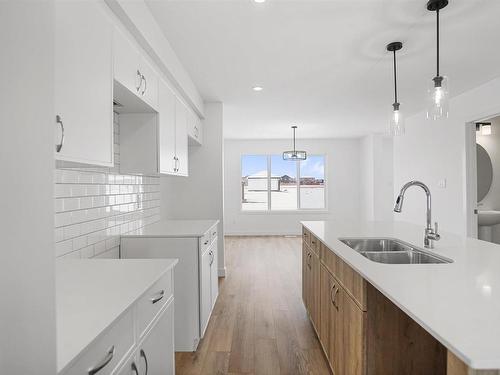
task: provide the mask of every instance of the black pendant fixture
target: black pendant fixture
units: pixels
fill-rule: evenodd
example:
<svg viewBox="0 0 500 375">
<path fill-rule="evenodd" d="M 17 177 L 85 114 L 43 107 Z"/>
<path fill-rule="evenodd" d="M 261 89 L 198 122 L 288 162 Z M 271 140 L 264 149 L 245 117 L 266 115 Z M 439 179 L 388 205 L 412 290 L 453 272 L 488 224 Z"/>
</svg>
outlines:
<svg viewBox="0 0 500 375">
<path fill-rule="evenodd" d="M 437 30 L 436 35 L 436 49 L 437 47 L 436 63 L 437 67 L 436 72 L 436 76 L 431 80 L 428 92 L 427 117 L 428 119 L 437 120 L 448 117 L 449 113 L 448 111 L 449 103 L 448 78 L 440 74 L 440 62 L 439 15 L 440 10 L 448 5 L 448 0 L 429 0 L 427 3 L 427 9 L 436 13 L 437 22 L 436 23 Z"/>
<path fill-rule="evenodd" d="M 296 150 L 296 137 L 295 132 L 296 134 L 297 125 L 296 127 L 295 125 L 290 127 L 293 129 L 293 150 L 291 151 L 284 151 L 283 154 L 283 160 L 306 160 L 307 156 L 307 155 L 306 151 L 300 151 Z"/>
<path fill-rule="evenodd" d="M 393 108 L 390 119 L 390 135 L 397 136 L 404 135 L 405 131 L 404 123 L 404 119 L 401 113 L 400 108 L 400 103 L 398 102 L 397 87 L 397 80 L 396 57 L 396 51 L 401 50 L 403 46 L 402 42 L 391 42 L 386 47 L 387 51 L 393 52 L 393 61 L 394 83 L 394 102 L 392 105 Z"/>
</svg>

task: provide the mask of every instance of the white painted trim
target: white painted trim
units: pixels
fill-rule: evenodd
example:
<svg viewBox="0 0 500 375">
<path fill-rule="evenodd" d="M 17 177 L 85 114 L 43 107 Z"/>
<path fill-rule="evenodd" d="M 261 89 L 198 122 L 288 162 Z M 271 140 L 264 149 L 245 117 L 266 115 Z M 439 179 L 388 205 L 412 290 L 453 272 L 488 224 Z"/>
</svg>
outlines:
<svg viewBox="0 0 500 375">
<path fill-rule="evenodd" d="M 218 268 L 218 277 L 225 277 L 226 275 L 226 267 L 222 268 Z"/>
</svg>

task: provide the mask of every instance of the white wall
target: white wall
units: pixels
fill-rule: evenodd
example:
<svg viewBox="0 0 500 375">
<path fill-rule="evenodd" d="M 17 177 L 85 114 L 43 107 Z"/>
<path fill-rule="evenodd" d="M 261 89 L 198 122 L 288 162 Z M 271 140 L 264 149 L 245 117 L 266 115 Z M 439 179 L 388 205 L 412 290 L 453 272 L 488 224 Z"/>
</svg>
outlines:
<svg viewBox="0 0 500 375">
<path fill-rule="evenodd" d="M 405 136 L 394 138 L 394 188 L 397 192 L 405 182 L 415 179 L 420 180 L 428 185 L 431 189 L 433 201 L 433 219 L 438 222 L 443 230 L 465 235 L 467 230 L 466 190 L 465 123 L 481 119 L 500 113 L 500 77 L 453 98 L 450 104 L 450 119 L 435 122 L 426 120 L 423 111 L 407 119 Z M 413 222 L 424 226 L 425 220 L 425 197 L 422 191 L 413 188 L 408 190 L 402 214 L 395 214 L 395 220 Z M 446 178 L 446 188 L 438 188 L 438 182 Z"/>
<path fill-rule="evenodd" d="M 393 184 L 393 144 L 392 137 L 376 134 L 378 135 L 369 135 L 361 139 L 360 167 L 361 179 L 361 196 L 360 203 L 361 216 L 364 220 L 377 221 L 392 221 L 393 217 L 392 212 L 394 203 Z"/>
<path fill-rule="evenodd" d="M 224 250 L 224 203 L 223 198 L 224 190 L 223 181 L 224 177 L 223 170 L 223 103 L 205 103 L 205 118 L 202 123 L 203 127 L 203 145 L 199 147 L 189 146 L 189 177 L 161 176 L 161 217 L 165 219 L 220 219 L 219 229 L 218 250 L 219 276 L 223 275 L 225 271 Z"/>
<path fill-rule="evenodd" d="M 0 373 L 5 374 L 56 374 L 55 279 L 55 267 L 53 251 L 53 189 L 52 185 L 55 117 L 54 110 L 54 8 L 52 1 L 32 2 L 0 1 L 0 44 L 2 48 L 2 57 L 0 61 L 0 79 L 5 89 L 0 92 L 0 164 L 1 177 L 0 192 L 2 197 L 0 223 L 2 269 L 0 273 Z"/>
<path fill-rule="evenodd" d="M 287 213 L 269 213 L 241 212 L 241 154 L 279 154 L 290 147 L 290 139 L 285 140 L 225 140 L 224 167 L 224 189 L 225 193 L 224 202 L 225 230 L 226 234 L 260 235 L 269 234 L 300 234 L 300 220 L 331 220 L 336 219 L 355 220 L 360 218 L 360 139 L 299 140 L 299 146 L 311 155 L 326 154 L 326 180 L 328 193 L 327 198 L 328 212 L 322 213 L 293 212 Z"/>
</svg>

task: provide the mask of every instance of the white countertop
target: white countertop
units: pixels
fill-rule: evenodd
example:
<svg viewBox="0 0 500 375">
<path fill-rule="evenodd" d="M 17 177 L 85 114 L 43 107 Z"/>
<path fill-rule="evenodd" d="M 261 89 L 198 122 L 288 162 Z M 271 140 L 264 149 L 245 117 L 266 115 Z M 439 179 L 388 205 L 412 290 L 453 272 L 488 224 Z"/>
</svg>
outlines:
<svg viewBox="0 0 500 375">
<path fill-rule="evenodd" d="M 177 264 L 177 259 L 134 260 L 108 259 L 91 259 L 87 260 L 56 260 L 56 312 L 57 334 L 57 365 L 58 373 L 70 365 L 72 360 L 95 339 L 159 279 L 166 272 Z"/>
<path fill-rule="evenodd" d="M 219 220 L 162 220 L 128 233 L 121 235 L 121 237 L 196 237 L 201 237 L 211 228 L 219 223 Z"/>
<path fill-rule="evenodd" d="M 447 233 L 441 233 L 441 240 L 435 243 L 435 249 L 429 251 L 454 260 L 452 264 L 425 264 L 401 265 L 376 263 L 369 260 L 338 240 L 339 237 L 386 237 L 397 238 L 423 248 L 423 227 L 405 223 L 360 222 L 352 223 L 326 221 L 303 221 L 302 223 L 322 242 L 331 249 L 355 270 L 469 366 L 474 369 L 500 369 L 500 245 L 469 238 L 463 238 Z"/>
</svg>

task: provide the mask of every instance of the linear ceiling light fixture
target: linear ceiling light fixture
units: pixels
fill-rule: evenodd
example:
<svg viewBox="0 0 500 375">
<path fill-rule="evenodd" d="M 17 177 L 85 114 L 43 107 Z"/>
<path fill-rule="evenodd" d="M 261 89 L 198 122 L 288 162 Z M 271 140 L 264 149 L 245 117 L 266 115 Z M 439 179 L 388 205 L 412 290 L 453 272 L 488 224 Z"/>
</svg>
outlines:
<svg viewBox="0 0 500 375">
<path fill-rule="evenodd" d="M 287 151 L 283 152 L 283 160 L 306 160 L 307 156 L 307 155 L 306 151 L 300 151 L 296 150 L 296 133 L 297 125 L 296 127 L 295 125 L 290 127 L 293 129 L 293 150 L 291 151 Z"/>
<path fill-rule="evenodd" d="M 400 108 L 400 103 L 398 102 L 397 87 L 397 81 L 396 58 L 396 51 L 401 50 L 403 46 L 402 42 L 390 42 L 386 47 L 387 51 L 393 52 L 393 60 L 394 82 L 394 103 L 392 104 L 393 110 L 391 114 L 390 121 L 390 134 L 393 136 L 397 136 L 404 135 L 405 131 L 404 123 L 404 119 L 401 113 Z"/>
<path fill-rule="evenodd" d="M 430 11 L 435 11 L 437 20 L 436 27 L 437 30 L 436 35 L 437 58 L 436 59 L 437 70 L 436 74 L 429 86 L 428 93 L 427 119 L 438 120 L 442 118 L 447 118 L 449 114 L 448 110 L 449 104 L 448 78 L 444 76 L 440 75 L 440 65 L 439 22 L 439 11 L 448 5 L 448 0 L 429 0 L 427 3 L 427 9 Z"/>
</svg>

